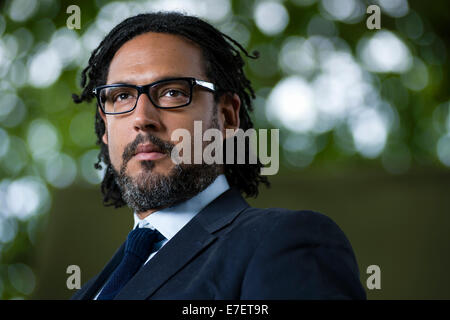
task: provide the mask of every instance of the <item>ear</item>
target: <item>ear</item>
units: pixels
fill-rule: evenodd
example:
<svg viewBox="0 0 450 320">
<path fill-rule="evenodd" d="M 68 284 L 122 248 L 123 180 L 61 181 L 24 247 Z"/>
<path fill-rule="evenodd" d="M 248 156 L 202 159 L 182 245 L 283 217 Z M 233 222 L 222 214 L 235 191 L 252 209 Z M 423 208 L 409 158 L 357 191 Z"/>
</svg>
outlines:
<svg viewBox="0 0 450 320">
<path fill-rule="evenodd" d="M 100 107 L 98 107 L 98 111 L 104 123 L 105 127 L 105 131 L 102 137 L 102 140 L 105 145 L 108 145 L 107 127 L 107 120 L 106 116 L 103 112 Z"/>
<path fill-rule="evenodd" d="M 239 128 L 240 124 L 239 112 L 240 112 L 241 101 L 239 97 L 236 93 L 225 93 L 220 99 L 218 106 L 219 120 L 222 125 L 222 130 L 225 135 L 227 129 L 231 129 L 235 130 Z"/>
</svg>

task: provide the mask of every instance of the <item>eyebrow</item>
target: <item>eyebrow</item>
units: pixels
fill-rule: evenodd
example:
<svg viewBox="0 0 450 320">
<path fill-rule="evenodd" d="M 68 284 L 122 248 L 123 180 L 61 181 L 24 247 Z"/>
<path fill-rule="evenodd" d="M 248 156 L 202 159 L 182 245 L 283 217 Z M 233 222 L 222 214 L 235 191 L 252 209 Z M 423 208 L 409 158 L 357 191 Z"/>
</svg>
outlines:
<svg viewBox="0 0 450 320">
<path fill-rule="evenodd" d="M 148 83 L 151 83 L 159 81 L 166 80 L 170 79 L 177 78 L 194 77 L 193 76 L 183 75 L 169 75 L 165 76 L 159 77 Z M 125 80 L 116 81 L 112 83 L 107 83 L 107 85 L 114 84 L 127 84 L 136 85 L 136 83 L 135 79 L 123 79 Z"/>
</svg>

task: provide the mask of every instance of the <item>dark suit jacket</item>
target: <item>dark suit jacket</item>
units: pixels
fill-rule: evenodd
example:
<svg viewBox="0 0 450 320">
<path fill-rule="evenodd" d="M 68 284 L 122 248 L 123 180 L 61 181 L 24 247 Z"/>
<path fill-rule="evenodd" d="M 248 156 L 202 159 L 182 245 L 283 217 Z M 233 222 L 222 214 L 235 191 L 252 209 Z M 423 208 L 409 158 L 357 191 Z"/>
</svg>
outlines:
<svg viewBox="0 0 450 320">
<path fill-rule="evenodd" d="M 201 211 L 187 224 L 146 264 L 137 273 L 122 289 L 115 299 L 300 299 L 365 299 L 366 295 L 359 279 L 359 271 L 351 245 L 339 227 L 329 218 L 322 214 L 310 211 L 292 211 L 284 209 L 258 209 L 250 207 L 237 190 L 229 189 Z M 72 299 L 92 299 L 121 260 L 124 248 L 123 244 L 104 269 L 75 293 Z"/>
</svg>

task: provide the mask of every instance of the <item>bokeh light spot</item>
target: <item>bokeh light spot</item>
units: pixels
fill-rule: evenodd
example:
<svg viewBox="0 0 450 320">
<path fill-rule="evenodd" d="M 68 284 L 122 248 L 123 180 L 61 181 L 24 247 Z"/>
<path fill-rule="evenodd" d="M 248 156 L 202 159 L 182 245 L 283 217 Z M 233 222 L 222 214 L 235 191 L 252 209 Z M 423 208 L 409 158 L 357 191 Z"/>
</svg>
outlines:
<svg viewBox="0 0 450 320">
<path fill-rule="evenodd" d="M 350 18 L 356 7 L 356 3 L 355 0 L 341 0 L 337 1 L 333 0 L 322 0 L 321 5 L 325 10 L 333 19 L 337 20 L 344 21 L 349 18 Z"/>
<path fill-rule="evenodd" d="M 81 174 L 84 180 L 91 184 L 95 185 L 100 183 L 103 179 L 105 172 L 106 168 L 105 164 L 101 163 L 102 167 L 102 170 L 95 169 L 94 165 L 98 160 L 99 149 L 92 149 L 83 154 L 80 158 Z"/>
<path fill-rule="evenodd" d="M 21 263 L 12 264 L 8 265 L 8 274 L 10 282 L 14 288 L 22 294 L 27 295 L 31 294 L 35 288 L 36 280 L 34 273 L 30 267 L 25 264 Z"/>
<path fill-rule="evenodd" d="M 9 148 L 7 156 L 2 157 L 2 161 L 0 161 L 0 166 L 4 169 L 11 175 L 14 176 L 20 173 L 23 168 L 28 164 L 28 155 L 27 148 L 24 142 L 21 138 L 14 136 L 10 136 Z"/>
<path fill-rule="evenodd" d="M 9 137 L 6 131 L 1 128 L 0 129 L 0 158 L 1 158 L 8 152 L 10 141 Z"/>
<path fill-rule="evenodd" d="M 45 177 L 48 182 L 55 187 L 60 188 L 65 188 L 71 185 L 75 179 L 77 172 L 77 167 L 75 161 L 71 157 L 67 155 L 62 153 L 58 153 L 48 158 L 46 162 L 45 169 Z"/>
<path fill-rule="evenodd" d="M 32 16 L 37 10 L 39 6 L 39 4 L 37 0 L 15 0 L 10 2 L 9 13 L 9 17 L 14 21 L 18 22 L 22 22 L 32 17 Z"/>
<path fill-rule="evenodd" d="M 409 8 L 408 1 L 406 0 L 376 0 L 376 1 L 380 6 L 382 10 L 382 13 L 386 13 L 391 16 L 394 17 L 401 17 L 405 15 L 409 12 Z"/>
<path fill-rule="evenodd" d="M 287 11 L 284 6 L 280 3 L 271 1 L 262 1 L 257 3 L 254 12 L 254 16 L 255 22 L 259 29 L 266 35 L 271 36 L 278 34 L 284 30 L 289 22 L 289 16 Z"/>
<path fill-rule="evenodd" d="M 445 165 L 449 167 L 450 167 L 450 134 L 447 134 L 443 136 L 438 140 L 436 148 L 438 157 L 441 162 Z"/>
<path fill-rule="evenodd" d="M 6 194 L 6 204 L 9 215 L 16 217 L 21 220 L 26 220 L 33 215 L 43 213 L 48 210 L 50 198 L 46 185 L 39 179 L 35 177 L 29 176 L 28 177 L 24 177 L 14 181 L 9 184 Z"/>
<path fill-rule="evenodd" d="M 289 129 L 296 132 L 302 132 L 311 130 L 314 126 L 316 121 L 317 112 L 314 106 L 314 97 L 312 89 L 306 81 L 300 77 L 296 76 L 292 76 L 282 80 L 276 85 L 268 97 L 266 113 L 268 119 L 288 128 Z"/>
<path fill-rule="evenodd" d="M 38 53 L 31 57 L 28 67 L 29 71 L 29 82 L 32 86 L 40 88 L 44 88 L 49 86 L 53 84 L 59 77 L 61 73 L 63 65 L 58 52 L 54 48 L 50 47 L 46 47 L 38 52 Z"/>
<path fill-rule="evenodd" d="M 350 121 L 350 125 L 356 149 L 364 156 L 368 158 L 376 158 L 382 151 L 386 142 L 388 130 L 386 123 L 381 114 L 376 109 L 361 109 Z"/>
<path fill-rule="evenodd" d="M 393 33 L 389 31 L 381 30 L 369 39 L 364 38 L 358 45 L 359 56 L 368 70 L 375 72 L 394 72 L 401 73 L 409 70 L 412 64 L 412 59 L 410 51 L 404 43 Z"/>
<path fill-rule="evenodd" d="M 27 140 L 29 147 L 31 153 L 34 159 L 41 160 L 46 158 L 59 151 L 61 143 L 56 129 L 50 122 L 44 119 L 36 119 L 31 122 L 28 129 Z"/>
<path fill-rule="evenodd" d="M 419 91 L 423 89 L 428 85 L 429 79 L 429 73 L 427 68 L 425 64 L 418 58 L 414 58 L 412 67 L 409 71 L 401 75 L 402 82 L 404 86 L 414 91 Z"/>
<path fill-rule="evenodd" d="M 5 218 L 1 216 L 0 217 L 0 243 L 6 243 L 10 242 L 14 240 L 16 236 L 18 227 L 17 224 L 17 220 L 11 217 Z M 0 186 L 0 200 L 3 200 L 2 193 L 1 183 Z M 2 204 L 6 202 L 2 201 Z"/>
</svg>

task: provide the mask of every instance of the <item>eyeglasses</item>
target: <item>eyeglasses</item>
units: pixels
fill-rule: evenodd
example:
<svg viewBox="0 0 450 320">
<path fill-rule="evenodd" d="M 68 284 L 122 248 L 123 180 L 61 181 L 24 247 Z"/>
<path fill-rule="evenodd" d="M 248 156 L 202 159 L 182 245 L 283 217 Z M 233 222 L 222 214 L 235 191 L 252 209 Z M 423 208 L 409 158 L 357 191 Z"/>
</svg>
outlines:
<svg viewBox="0 0 450 320">
<path fill-rule="evenodd" d="M 96 96 L 100 107 L 105 114 L 121 114 L 133 111 L 137 107 L 137 102 L 141 94 L 147 94 L 150 100 L 155 107 L 163 109 L 171 109 L 183 107 L 189 105 L 192 100 L 192 95 L 194 86 L 200 86 L 212 92 L 216 90 L 215 85 L 209 82 L 189 77 L 184 77 L 180 78 L 174 78 L 157 81 L 143 86 L 139 86 L 127 84 L 117 84 L 105 85 L 94 88 L 93 92 Z"/>
</svg>

